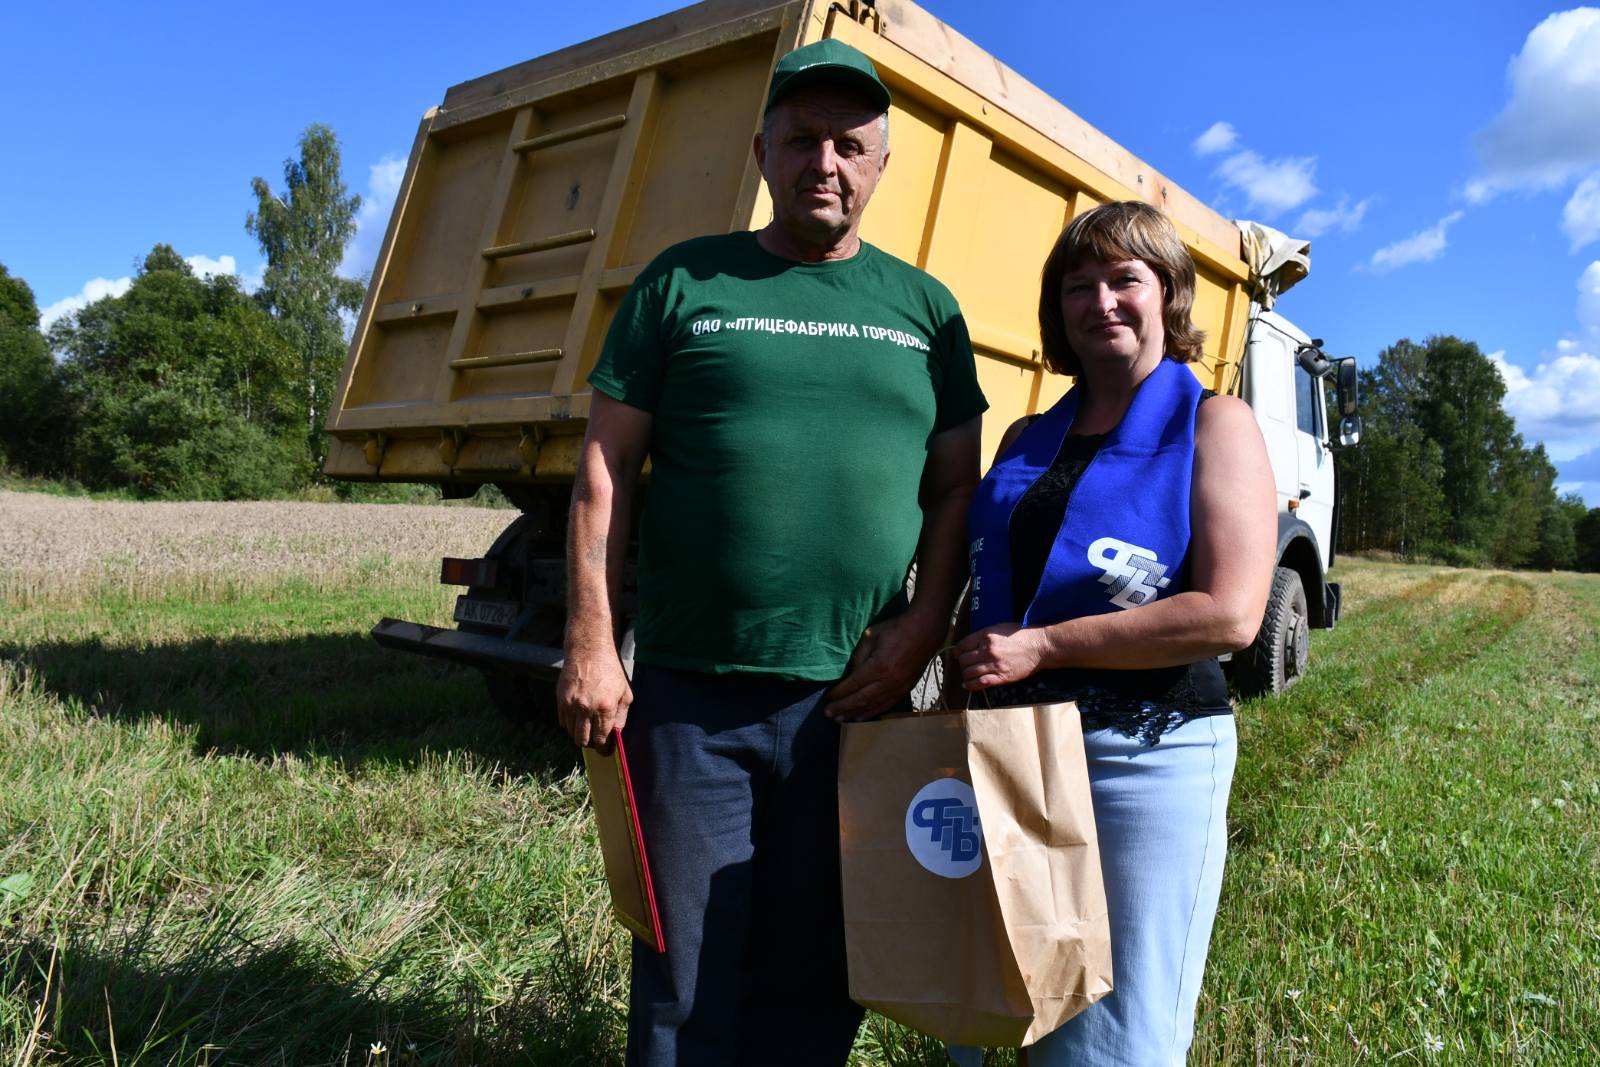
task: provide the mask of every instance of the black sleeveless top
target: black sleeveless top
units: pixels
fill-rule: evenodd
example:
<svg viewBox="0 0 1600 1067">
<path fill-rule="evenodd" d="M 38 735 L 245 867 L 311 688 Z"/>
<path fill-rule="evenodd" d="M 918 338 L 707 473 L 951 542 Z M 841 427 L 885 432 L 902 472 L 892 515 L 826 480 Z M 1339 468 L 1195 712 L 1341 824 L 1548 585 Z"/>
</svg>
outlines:
<svg viewBox="0 0 1600 1067">
<path fill-rule="evenodd" d="M 1186 665 L 1139 669 L 1047 668 L 1023 680 L 987 691 L 994 706 L 1076 700 L 1086 730 L 1109 728 L 1153 746 L 1163 734 L 1197 717 L 1231 713 L 1226 681 L 1216 658 Z M 1013 604 L 1026 605 L 1034 599 L 1059 530 L 1065 518 L 1074 487 L 1103 444 L 1107 435 L 1066 435 L 1049 469 L 1018 499 L 1009 522 Z M 1216 393 L 1205 390 L 1201 402 Z"/>
</svg>

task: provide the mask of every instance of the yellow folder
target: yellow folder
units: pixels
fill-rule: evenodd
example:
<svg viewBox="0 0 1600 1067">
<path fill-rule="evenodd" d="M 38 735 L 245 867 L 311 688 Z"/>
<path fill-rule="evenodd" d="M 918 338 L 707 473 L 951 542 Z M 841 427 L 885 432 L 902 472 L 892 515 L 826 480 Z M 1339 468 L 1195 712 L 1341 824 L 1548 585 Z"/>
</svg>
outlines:
<svg viewBox="0 0 1600 1067">
<path fill-rule="evenodd" d="M 623 926 L 660 953 L 665 951 L 662 927 L 620 730 L 612 734 L 612 745 L 604 752 L 585 746 L 583 755 L 614 913 Z"/>
</svg>

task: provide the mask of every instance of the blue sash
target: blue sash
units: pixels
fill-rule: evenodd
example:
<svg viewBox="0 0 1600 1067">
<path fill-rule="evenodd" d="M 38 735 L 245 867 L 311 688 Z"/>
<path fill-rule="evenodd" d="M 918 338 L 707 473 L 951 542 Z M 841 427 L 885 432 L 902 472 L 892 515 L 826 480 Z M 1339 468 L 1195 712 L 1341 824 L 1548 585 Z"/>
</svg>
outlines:
<svg viewBox="0 0 1600 1067">
<path fill-rule="evenodd" d="M 1013 605 L 1009 526 L 1013 509 L 1030 486 L 1050 468 L 1074 419 L 1080 393 L 1076 387 L 1022 431 L 1009 450 L 997 460 L 977 490 L 968 518 L 969 552 L 972 573 L 971 624 L 973 631 L 1009 620 L 1031 626 L 1135 607 L 1182 591 L 1187 581 L 1195 415 L 1203 390 L 1186 366 L 1164 358 L 1138 389 L 1123 419 L 1107 438 L 1074 487 L 1034 599 L 1026 606 Z"/>
</svg>

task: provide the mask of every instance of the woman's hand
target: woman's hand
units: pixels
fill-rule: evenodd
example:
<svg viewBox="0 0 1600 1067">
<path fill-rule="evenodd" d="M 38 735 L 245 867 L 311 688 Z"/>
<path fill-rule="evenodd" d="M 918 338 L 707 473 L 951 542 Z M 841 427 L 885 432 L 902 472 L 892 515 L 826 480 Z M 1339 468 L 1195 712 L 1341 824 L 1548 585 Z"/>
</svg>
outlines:
<svg viewBox="0 0 1600 1067">
<path fill-rule="evenodd" d="M 961 669 L 962 684 L 968 690 L 979 690 L 1022 680 L 1039 669 L 1044 650 L 1040 631 L 1010 622 L 991 626 L 969 635 L 956 646 L 957 661 Z"/>
</svg>

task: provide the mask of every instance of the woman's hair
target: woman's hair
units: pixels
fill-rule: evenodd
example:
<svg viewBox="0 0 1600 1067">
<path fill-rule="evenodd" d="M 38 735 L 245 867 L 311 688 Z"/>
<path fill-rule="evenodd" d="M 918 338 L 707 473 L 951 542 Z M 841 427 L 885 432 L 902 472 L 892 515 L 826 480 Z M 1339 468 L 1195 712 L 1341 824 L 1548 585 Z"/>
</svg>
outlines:
<svg viewBox="0 0 1600 1067">
<path fill-rule="evenodd" d="M 1081 361 L 1068 342 L 1063 318 L 1062 289 L 1064 276 L 1087 261 L 1110 262 L 1141 259 L 1162 281 L 1165 356 L 1186 363 L 1200 357 L 1204 333 L 1194 325 L 1191 317 L 1196 281 L 1194 262 L 1171 222 L 1157 209 L 1137 200 L 1108 203 L 1076 217 L 1061 233 L 1043 267 L 1039 311 L 1044 366 L 1057 373 L 1076 376 L 1082 373 Z"/>
</svg>

